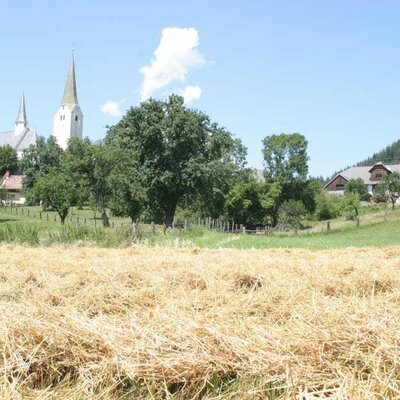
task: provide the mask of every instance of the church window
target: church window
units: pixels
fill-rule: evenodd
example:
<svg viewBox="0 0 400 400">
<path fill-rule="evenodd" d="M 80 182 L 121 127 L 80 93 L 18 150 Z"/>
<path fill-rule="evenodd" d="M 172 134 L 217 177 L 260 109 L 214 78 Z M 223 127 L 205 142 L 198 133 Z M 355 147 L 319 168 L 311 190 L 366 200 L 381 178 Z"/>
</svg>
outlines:
<svg viewBox="0 0 400 400">
<path fill-rule="evenodd" d="M 60 119 L 62 122 L 63 117 L 64 116 L 60 115 Z"/>
<path fill-rule="evenodd" d="M 78 116 L 75 116 L 75 121 L 78 121 Z"/>
</svg>

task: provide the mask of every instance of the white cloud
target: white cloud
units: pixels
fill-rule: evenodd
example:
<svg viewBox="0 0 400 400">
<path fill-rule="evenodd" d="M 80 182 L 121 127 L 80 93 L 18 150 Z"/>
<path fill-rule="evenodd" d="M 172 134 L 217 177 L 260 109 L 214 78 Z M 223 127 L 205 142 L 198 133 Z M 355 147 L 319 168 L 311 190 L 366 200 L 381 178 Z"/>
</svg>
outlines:
<svg viewBox="0 0 400 400">
<path fill-rule="evenodd" d="M 160 42 L 154 53 L 154 57 L 149 66 L 142 67 L 140 71 L 144 76 L 140 91 L 141 101 L 148 99 L 155 92 L 167 86 L 173 81 L 185 82 L 191 69 L 202 65 L 206 62 L 204 57 L 197 48 L 199 44 L 199 36 L 196 28 L 182 28 L 170 27 L 162 30 L 162 34 Z"/>
<path fill-rule="evenodd" d="M 178 92 L 176 93 L 184 97 L 185 104 L 188 104 L 195 100 L 197 100 L 201 97 L 202 91 L 202 89 L 198 86 L 193 86 L 187 85 L 184 89 L 176 91 Z"/>
<path fill-rule="evenodd" d="M 101 107 L 101 112 L 103 112 L 103 113 L 113 117 L 119 117 L 123 114 L 122 113 L 120 109 L 121 103 L 117 101 L 109 100 L 107 100 Z"/>
</svg>

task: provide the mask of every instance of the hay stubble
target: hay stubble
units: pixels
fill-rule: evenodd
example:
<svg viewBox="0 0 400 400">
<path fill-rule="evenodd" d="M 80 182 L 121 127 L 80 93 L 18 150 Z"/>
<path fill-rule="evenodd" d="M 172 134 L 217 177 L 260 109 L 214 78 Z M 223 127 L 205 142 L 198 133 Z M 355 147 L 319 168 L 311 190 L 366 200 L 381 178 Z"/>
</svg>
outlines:
<svg viewBox="0 0 400 400">
<path fill-rule="evenodd" d="M 400 395 L 400 273 L 400 248 L 335 250 L 312 252 L 300 250 L 212 250 L 136 247 L 125 249 L 107 249 L 70 247 L 32 248 L 7 245 L 0 248 L 0 289 L 1 325 L 0 398 L 121 398 L 127 393 L 135 393 L 137 398 L 268 398 L 297 396 L 302 399 L 304 392 L 331 398 L 395 398 Z"/>
</svg>

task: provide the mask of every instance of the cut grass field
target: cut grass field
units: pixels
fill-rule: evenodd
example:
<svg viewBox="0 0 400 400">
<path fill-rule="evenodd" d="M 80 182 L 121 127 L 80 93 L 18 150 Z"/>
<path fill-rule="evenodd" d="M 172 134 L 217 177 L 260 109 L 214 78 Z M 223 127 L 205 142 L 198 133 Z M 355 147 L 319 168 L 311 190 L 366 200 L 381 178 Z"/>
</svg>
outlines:
<svg viewBox="0 0 400 400">
<path fill-rule="evenodd" d="M 0 398 L 7 399 L 301 399 L 319 398 L 340 399 L 399 399 L 400 389 L 400 247 L 311 251 L 282 249 L 250 250 L 151 247 L 139 245 L 123 249 L 105 249 L 89 247 L 24 247 L 7 244 L 0 247 L 0 347 Z"/>
</svg>

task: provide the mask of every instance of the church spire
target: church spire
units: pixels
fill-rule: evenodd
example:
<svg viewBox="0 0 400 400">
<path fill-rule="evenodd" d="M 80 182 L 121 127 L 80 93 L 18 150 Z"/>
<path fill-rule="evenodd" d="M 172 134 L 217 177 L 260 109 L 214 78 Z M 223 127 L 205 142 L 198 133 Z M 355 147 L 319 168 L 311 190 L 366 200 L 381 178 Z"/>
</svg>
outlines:
<svg viewBox="0 0 400 400">
<path fill-rule="evenodd" d="M 24 92 L 22 94 L 19 111 L 15 124 L 25 124 L 26 127 L 28 123 L 26 113 L 25 101 L 25 97 Z"/>
<path fill-rule="evenodd" d="M 61 104 L 63 106 L 71 106 L 78 105 L 77 91 L 76 89 L 75 68 L 74 55 L 72 50 L 72 57 L 67 78 L 66 84 L 65 86 L 63 98 Z"/>
<path fill-rule="evenodd" d="M 17 135 L 21 133 L 27 129 L 28 123 L 26 113 L 25 100 L 25 96 L 23 92 L 22 95 L 18 114 L 17 118 L 15 122 L 15 135 Z"/>
</svg>

